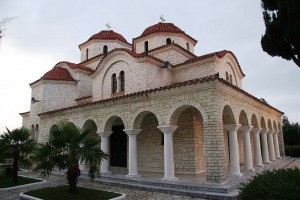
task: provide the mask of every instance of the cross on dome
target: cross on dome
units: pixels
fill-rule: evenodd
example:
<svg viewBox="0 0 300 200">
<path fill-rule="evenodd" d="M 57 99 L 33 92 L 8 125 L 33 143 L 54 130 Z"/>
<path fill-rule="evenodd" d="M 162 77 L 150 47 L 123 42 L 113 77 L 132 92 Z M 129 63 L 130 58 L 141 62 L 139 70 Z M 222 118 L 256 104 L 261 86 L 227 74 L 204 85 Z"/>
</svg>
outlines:
<svg viewBox="0 0 300 200">
<path fill-rule="evenodd" d="M 166 21 L 165 20 L 162 14 L 160 17 L 162 23 Z"/>
<path fill-rule="evenodd" d="M 110 30 L 111 27 L 109 23 L 106 24 L 108 30 Z"/>
</svg>

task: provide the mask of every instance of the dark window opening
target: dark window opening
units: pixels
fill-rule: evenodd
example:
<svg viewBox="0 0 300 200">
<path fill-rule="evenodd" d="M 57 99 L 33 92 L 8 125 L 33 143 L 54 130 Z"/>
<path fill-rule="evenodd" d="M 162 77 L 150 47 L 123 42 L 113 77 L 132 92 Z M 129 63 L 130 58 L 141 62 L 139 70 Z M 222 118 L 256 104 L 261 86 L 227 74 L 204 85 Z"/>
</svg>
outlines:
<svg viewBox="0 0 300 200">
<path fill-rule="evenodd" d="M 190 52 L 190 47 L 188 42 L 186 44 L 188 52 L 189 50 Z"/>
<path fill-rule="evenodd" d="M 121 71 L 120 74 L 121 88 L 121 92 L 124 92 L 125 90 L 125 75 L 124 71 Z"/>
<path fill-rule="evenodd" d="M 146 52 L 148 52 L 148 41 L 145 41 L 144 46 L 145 53 Z"/>
<path fill-rule="evenodd" d="M 166 39 L 166 44 L 171 44 L 171 39 L 169 38 Z"/>
<path fill-rule="evenodd" d="M 117 79 L 116 74 L 113 74 L 111 80 L 111 84 L 112 94 L 116 93 L 117 91 Z"/>
<path fill-rule="evenodd" d="M 86 60 L 88 60 L 89 54 L 88 56 L 89 52 L 89 49 L 87 47 L 86 52 Z"/>
<path fill-rule="evenodd" d="M 103 54 L 107 54 L 108 53 L 108 49 L 107 45 L 104 45 L 103 48 Z"/>
<path fill-rule="evenodd" d="M 161 144 L 163 147 L 164 143 L 164 135 L 165 134 L 161 133 Z"/>
</svg>

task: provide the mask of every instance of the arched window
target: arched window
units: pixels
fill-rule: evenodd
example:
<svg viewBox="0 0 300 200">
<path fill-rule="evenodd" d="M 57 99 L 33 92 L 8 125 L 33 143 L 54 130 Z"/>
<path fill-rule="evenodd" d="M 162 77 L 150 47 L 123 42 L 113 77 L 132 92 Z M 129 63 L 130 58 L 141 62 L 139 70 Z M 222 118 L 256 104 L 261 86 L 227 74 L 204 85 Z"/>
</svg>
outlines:
<svg viewBox="0 0 300 200">
<path fill-rule="evenodd" d="M 230 82 L 232 85 L 232 75 L 230 73 Z"/>
<path fill-rule="evenodd" d="M 34 141 L 35 136 L 35 132 L 34 125 L 32 125 L 31 128 L 31 139 L 33 139 Z"/>
<path fill-rule="evenodd" d="M 86 52 L 86 60 L 88 60 L 89 49 L 87 47 Z"/>
<path fill-rule="evenodd" d="M 145 41 L 144 44 L 144 48 L 145 52 L 148 52 L 148 41 Z"/>
<path fill-rule="evenodd" d="M 171 44 L 171 39 L 169 38 L 166 39 L 166 44 Z"/>
<path fill-rule="evenodd" d="M 190 51 L 190 47 L 188 42 L 187 41 L 186 46 L 187 50 Z"/>
<path fill-rule="evenodd" d="M 120 78 L 121 84 L 120 88 L 121 86 L 121 92 L 124 92 L 125 90 L 125 75 L 124 71 L 121 71 L 120 74 Z"/>
<path fill-rule="evenodd" d="M 112 94 L 116 93 L 117 91 L 117 78 L 115 72 L 113 75 L 112 73 L 111 82 L 111 88 Z"/>
<path fill-rule="evenodd" d="M 226 81 L 229 81 L 229 78 L 227 70 L 226 73 Z"/>
<path fill-rule="evenodd" d="M 108 53 L 108 49 L 107 45 L 104 45 L 103 48 L 103 54 L 107 54 Z"/>
</svg>

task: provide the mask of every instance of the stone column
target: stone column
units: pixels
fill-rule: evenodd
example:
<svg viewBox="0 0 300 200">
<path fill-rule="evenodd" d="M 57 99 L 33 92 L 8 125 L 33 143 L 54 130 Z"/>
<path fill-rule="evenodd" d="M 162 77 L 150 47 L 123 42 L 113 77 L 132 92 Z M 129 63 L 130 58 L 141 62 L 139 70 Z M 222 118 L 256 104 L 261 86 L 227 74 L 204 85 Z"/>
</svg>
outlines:
<svg viewBox="0 0 300 200">
<path fill-rule="evenodd" d="M 263 128 L 253 128 L 252 131 L 254 135 L 254 149 L 255 157 L 254 155 L 255 165 L 258 167 L 263 167 L 262 160 L 261 149 L 260 138 L 260 134 L 259 134 L 262 129 Z"/>
<path fill-rule="evenodd" d="M 100 132 L 96 133 L 101 137 L 101 150 L 105 153 L 109 153 L 109 136 L 114 132 L 110 131 L 103 131 L 105 132 Z M 101 166 L 101 173 L 110 173 L 108 169 L 109 165 L 109 160 L 103 160 Z"/>
<path fill-rule="evenodd" d="M 268 147 L 267 136 L 268 129 L 263 129 L 261 130 L 262 138 L 262 155 L 263 163 L 268 164 L 270 164 L 269 155 Z"/>
<path fill-rule="evenodd" d="M 273 135 L 274 130 L 273 132 L 273 130 L 269 130 L 267 133 L 268 138 L 268 142 L 269 156 L 271 161 L 276 161 L 275 154 L 274 146 Z"/>
<path fill-rule="evenodd" d="M 273 137 L 274 142 L 275 154 L 276 159 L 280 159 L 280 153 L 278 139 L 278 135 L 279 131 L 278 130 L 274 132 Z"/>
<path fill-rule="evenodd" d="M 167 180 L 173 180 L 178 179 L 175 177 L 174 168 L 174 163 L 173 144 L 173 140 L 172 136 L 174 131 L 179 127 L 177 126 L 160 126 L 156 127 L 158 128 L 163 132 L 164 136 L 164 178 L 162 179 Z"/>
<path fill-rule="evenodd" d="M 121 77 L 119 76 L 117 76 L 116 80 L 117 78 L 117 92 L 120 93 L 121 91 Z"/>
<path fill-rule="evenodd" d="M 137 136 L 141 131 L 141 129 L 124 129 L 123 131 L 128 135 L 129 139 L 129 168 L 129 172 L 127 176 L 130 177 L 135 177 L 139 176 L 137 168 Z"/>
<path fill-rule="evenodd" d="M 229 132 L 229 136 L 230 154 L 230 174 L 233 176 L 237 176 L 239 177 L 243 175 L 240 173 L 239 154 L 238 144 L 237 135 L 237 131 L 241 125 L 239 124 L 230 124 L 228 125 L 224 125 L 224 128 Z"/>
<path fill-rule="evenodd" d="M 250 138 L 250 132 L 253 127 L 254 126 L 241 126 L 239 130 L 243 133 L 243 137 L 244 151 L 244 162 L 245 162 L 244 166 L 245 170 L 252 171 L 254 171 L 252 157 L 251 143 Z"/>
</svg>

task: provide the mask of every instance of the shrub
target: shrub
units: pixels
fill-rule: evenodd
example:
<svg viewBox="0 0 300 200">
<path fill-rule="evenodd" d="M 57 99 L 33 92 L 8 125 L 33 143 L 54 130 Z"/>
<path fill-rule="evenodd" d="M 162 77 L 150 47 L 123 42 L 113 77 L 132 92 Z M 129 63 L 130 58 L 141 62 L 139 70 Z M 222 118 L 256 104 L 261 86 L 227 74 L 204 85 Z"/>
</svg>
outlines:
<svg viewBox="0 0 300 200">
<path fill-rule="evenodd" d="M 262 199 L 275 200 L 279 199 L 286 200 L 290 200 L 299 199 L 300 195 L 300 169 L 295 168 L 293 169 L 280 169 L 272 171 L 265 171 L 261 174 L 255 176 L 247 183 L 242 184 L 238 198 L 240 200 L 246 200 L 253 199 L 258 200 Z"/>
<path fill-rule="evenodd" d="M 300 147 L 299 145 L 293 146 L 295 145 L 287 145 L 286 144 L 285 149 L 286 156 L 296 157 L 300 157 Z"/>
<path fill-rule="evenodd" d="M 11 176 L 12 174 L 12 168 L 9 166 L 8 165 L 5 169 L 5 175 Z"/>
</svg>

